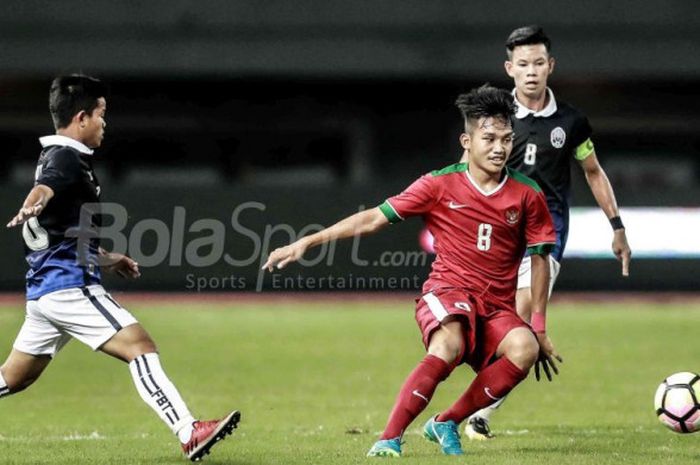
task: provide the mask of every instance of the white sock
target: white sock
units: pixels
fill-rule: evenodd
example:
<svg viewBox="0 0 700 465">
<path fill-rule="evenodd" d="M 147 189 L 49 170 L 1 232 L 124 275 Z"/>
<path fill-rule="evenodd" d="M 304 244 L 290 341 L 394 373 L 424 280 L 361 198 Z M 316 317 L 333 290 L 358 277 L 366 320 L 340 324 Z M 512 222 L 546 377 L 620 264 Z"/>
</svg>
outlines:
<svg viewBox="0 0 700 465">
<path fill-rule="evenodd" d="M 175 387 L 163 371 L 157 353 L 149 353 L 137 357 L 129 363 L 129 368 L 136 387 L 141 397 L 158 415 L 161 419 L 178 437 L 182 443 L 188 442 L 192 431 L 192 424 L 195 420 Z"/>
<path fill-rule="evenodd" d="M 505 400 L 507 396 L 505 396 L 500 399 L 489 406 L 482 409 L 473 414 L 470 418 L 473 417 L 478 417 L 482 418 L 488 422 L 491 416 L 502 404 Z"/>
<path fill-rule="evenodd" d="M 0 398 L 4 396 L 6 396 L 10 394 L 10 392 L 6 382 L 3 377 L 1 371 L 0 374 Z"/>
</svg>

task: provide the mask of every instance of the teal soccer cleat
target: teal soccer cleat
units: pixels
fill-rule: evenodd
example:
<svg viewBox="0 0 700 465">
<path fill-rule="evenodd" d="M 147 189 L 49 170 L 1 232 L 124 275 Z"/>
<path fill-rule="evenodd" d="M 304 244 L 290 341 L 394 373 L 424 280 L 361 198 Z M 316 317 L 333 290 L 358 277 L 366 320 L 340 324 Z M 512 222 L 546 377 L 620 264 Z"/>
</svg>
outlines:
<svg viewBox="0 0 700 465">
<path fill-rule="evenodd" d="M 462 455 L 463 451 L 461 445 L 458 430 L 458 426 L 454 421 L 440 422 L 435 421 L 436 417 L 432 417 L 424 426 L 424 437 L 430 441 L 437 443 L 442 447 L 442 452 L 447 455 Z"/>
<path fill-rule="evenodd" d="M 368 457 L 401 457 L 401 444 L 400 437 L 390 439 L 377 441 L 372 447 L 367 454 Z"/>
</svg>

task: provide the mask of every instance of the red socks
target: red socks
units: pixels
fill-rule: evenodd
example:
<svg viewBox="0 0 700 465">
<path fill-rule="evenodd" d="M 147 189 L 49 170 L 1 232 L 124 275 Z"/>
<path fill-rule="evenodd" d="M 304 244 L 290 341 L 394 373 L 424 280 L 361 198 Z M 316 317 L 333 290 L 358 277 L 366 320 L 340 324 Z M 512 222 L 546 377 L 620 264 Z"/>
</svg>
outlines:
<svg viewBox="0 0 700 465">
<path fill-rule="evenodd" d="M 465 393 L 447 410 L 437 417 L 437 421 L 442 422 L 451 420 L 458 424 L 474 413 L 492 404 L 509 393 L 519 383 L 526 378 L 528 372 L 520 369 L 504 356 L 503 356 L 481 371 L 480 371 Z"/>
<path fill-rule="evenodd" d="M 432 355 L 427 355 L 406 379 L 400 391 L 381 439 L 390 439 L 402 436 L 409 424 L 423 411 L 430 401 L 437 385 L 449 375 L 453 368 L 441 359 Z M 520 369 L 504 356 L 503 356 L 480 372 L 463 395 L 447 410 L 438 416 L 437 421 L 442 422 L 452 420 L 458 424 L 475 412 L 490 405 L 506 395 L 527 376 L 528 372 Z"/>
<path fill-rule="evenodd" d="M 402 436 L 408 426 L 427 406 L 438 384 L 449 376 L 452 369 L 444 360 L 432 355 L 427 355 L 418 365 L 408 377 L 401 388 L 381 439 L 390 439 Z"/>
</svg>

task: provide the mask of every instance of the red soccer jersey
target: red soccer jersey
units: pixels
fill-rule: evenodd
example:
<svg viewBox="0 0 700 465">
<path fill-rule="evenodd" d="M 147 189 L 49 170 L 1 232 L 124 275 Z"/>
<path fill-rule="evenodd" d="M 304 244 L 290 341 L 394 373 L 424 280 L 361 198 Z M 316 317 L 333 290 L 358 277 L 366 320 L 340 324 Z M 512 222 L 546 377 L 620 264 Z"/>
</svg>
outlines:
<svg viewBox="0 0 700 465">
<path fill-rule="evenodd" d="M 423 287 L 424 294 L 439 288 L 452 287 L 465 288 L 487 293 L 510 308 L 514 303 L 518 268 L 526 249 L 533 254 L 548 253 L 555 243 L 555 232 L 544 195 L 536 182 L 508 168 L 502 182 L 491 192 L 483 192 L 469 175 L 467 163 L 459 163 L 424 175 L 400 194 L 388 199 L 379 207 L 392 224 L 411 216 L 421 215 L 433 236 L 436 255 L 430 275 Z"/>
</svg>

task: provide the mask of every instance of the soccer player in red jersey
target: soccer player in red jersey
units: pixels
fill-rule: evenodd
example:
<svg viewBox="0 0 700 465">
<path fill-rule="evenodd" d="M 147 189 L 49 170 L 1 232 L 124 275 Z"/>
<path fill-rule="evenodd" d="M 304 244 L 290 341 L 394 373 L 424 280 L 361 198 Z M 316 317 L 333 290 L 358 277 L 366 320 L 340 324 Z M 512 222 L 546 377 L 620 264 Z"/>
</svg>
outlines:
<svg viewBox="0 0 700 465">
<path fill-rule="evenodd" d="M 435 238 L 436 258 L 416 308 L 416 318 L 428 353 L 404 382 L 381 438 L 369 451 L 368 456 L 401 456 L 401 437 L 409 425 L 427 406 L 437 386 L 461 363 L 468 363 L 478 374 L 462 396 L 448 409 L 430 419 L 424 427 L 425 438 L 439 444 L 446 455 L 463 454 L 457 426 L 473 413 L 506 395 L 527 376 L 529 370 L 534 364 L 538 375 L 540 366 L 550 377 L 550 368 L 557 372 L 554 359 L 559 357 L 542 327 L 536 333 L 515 312 L 515 296 L 518 266 L 526 249 L 532 256 L 532 283 L 533 311 L 545 316 L 549 276 L 547 256 L 555 241 L 555 233 L 543 194 L 534 181 L 505 167 L 513 144 L 512 118 L 515 112 L 513 98 L 508 92 L 485 85 L 459 97 L 456 103 L 465 119 L 465 131 L 460 137 L 461 145 L 469 155 L 469 162 L 456 164 L 422 176 L 404 191 L 375 208 L 353 215 L 328 228 L 272 252 L 264 265 L 270 271 L 300 259 L 309 248 L 339 239 L 373 233 L 391 223 L 396 223 L 410 216 L 422 216 Z"/>
</svg>

